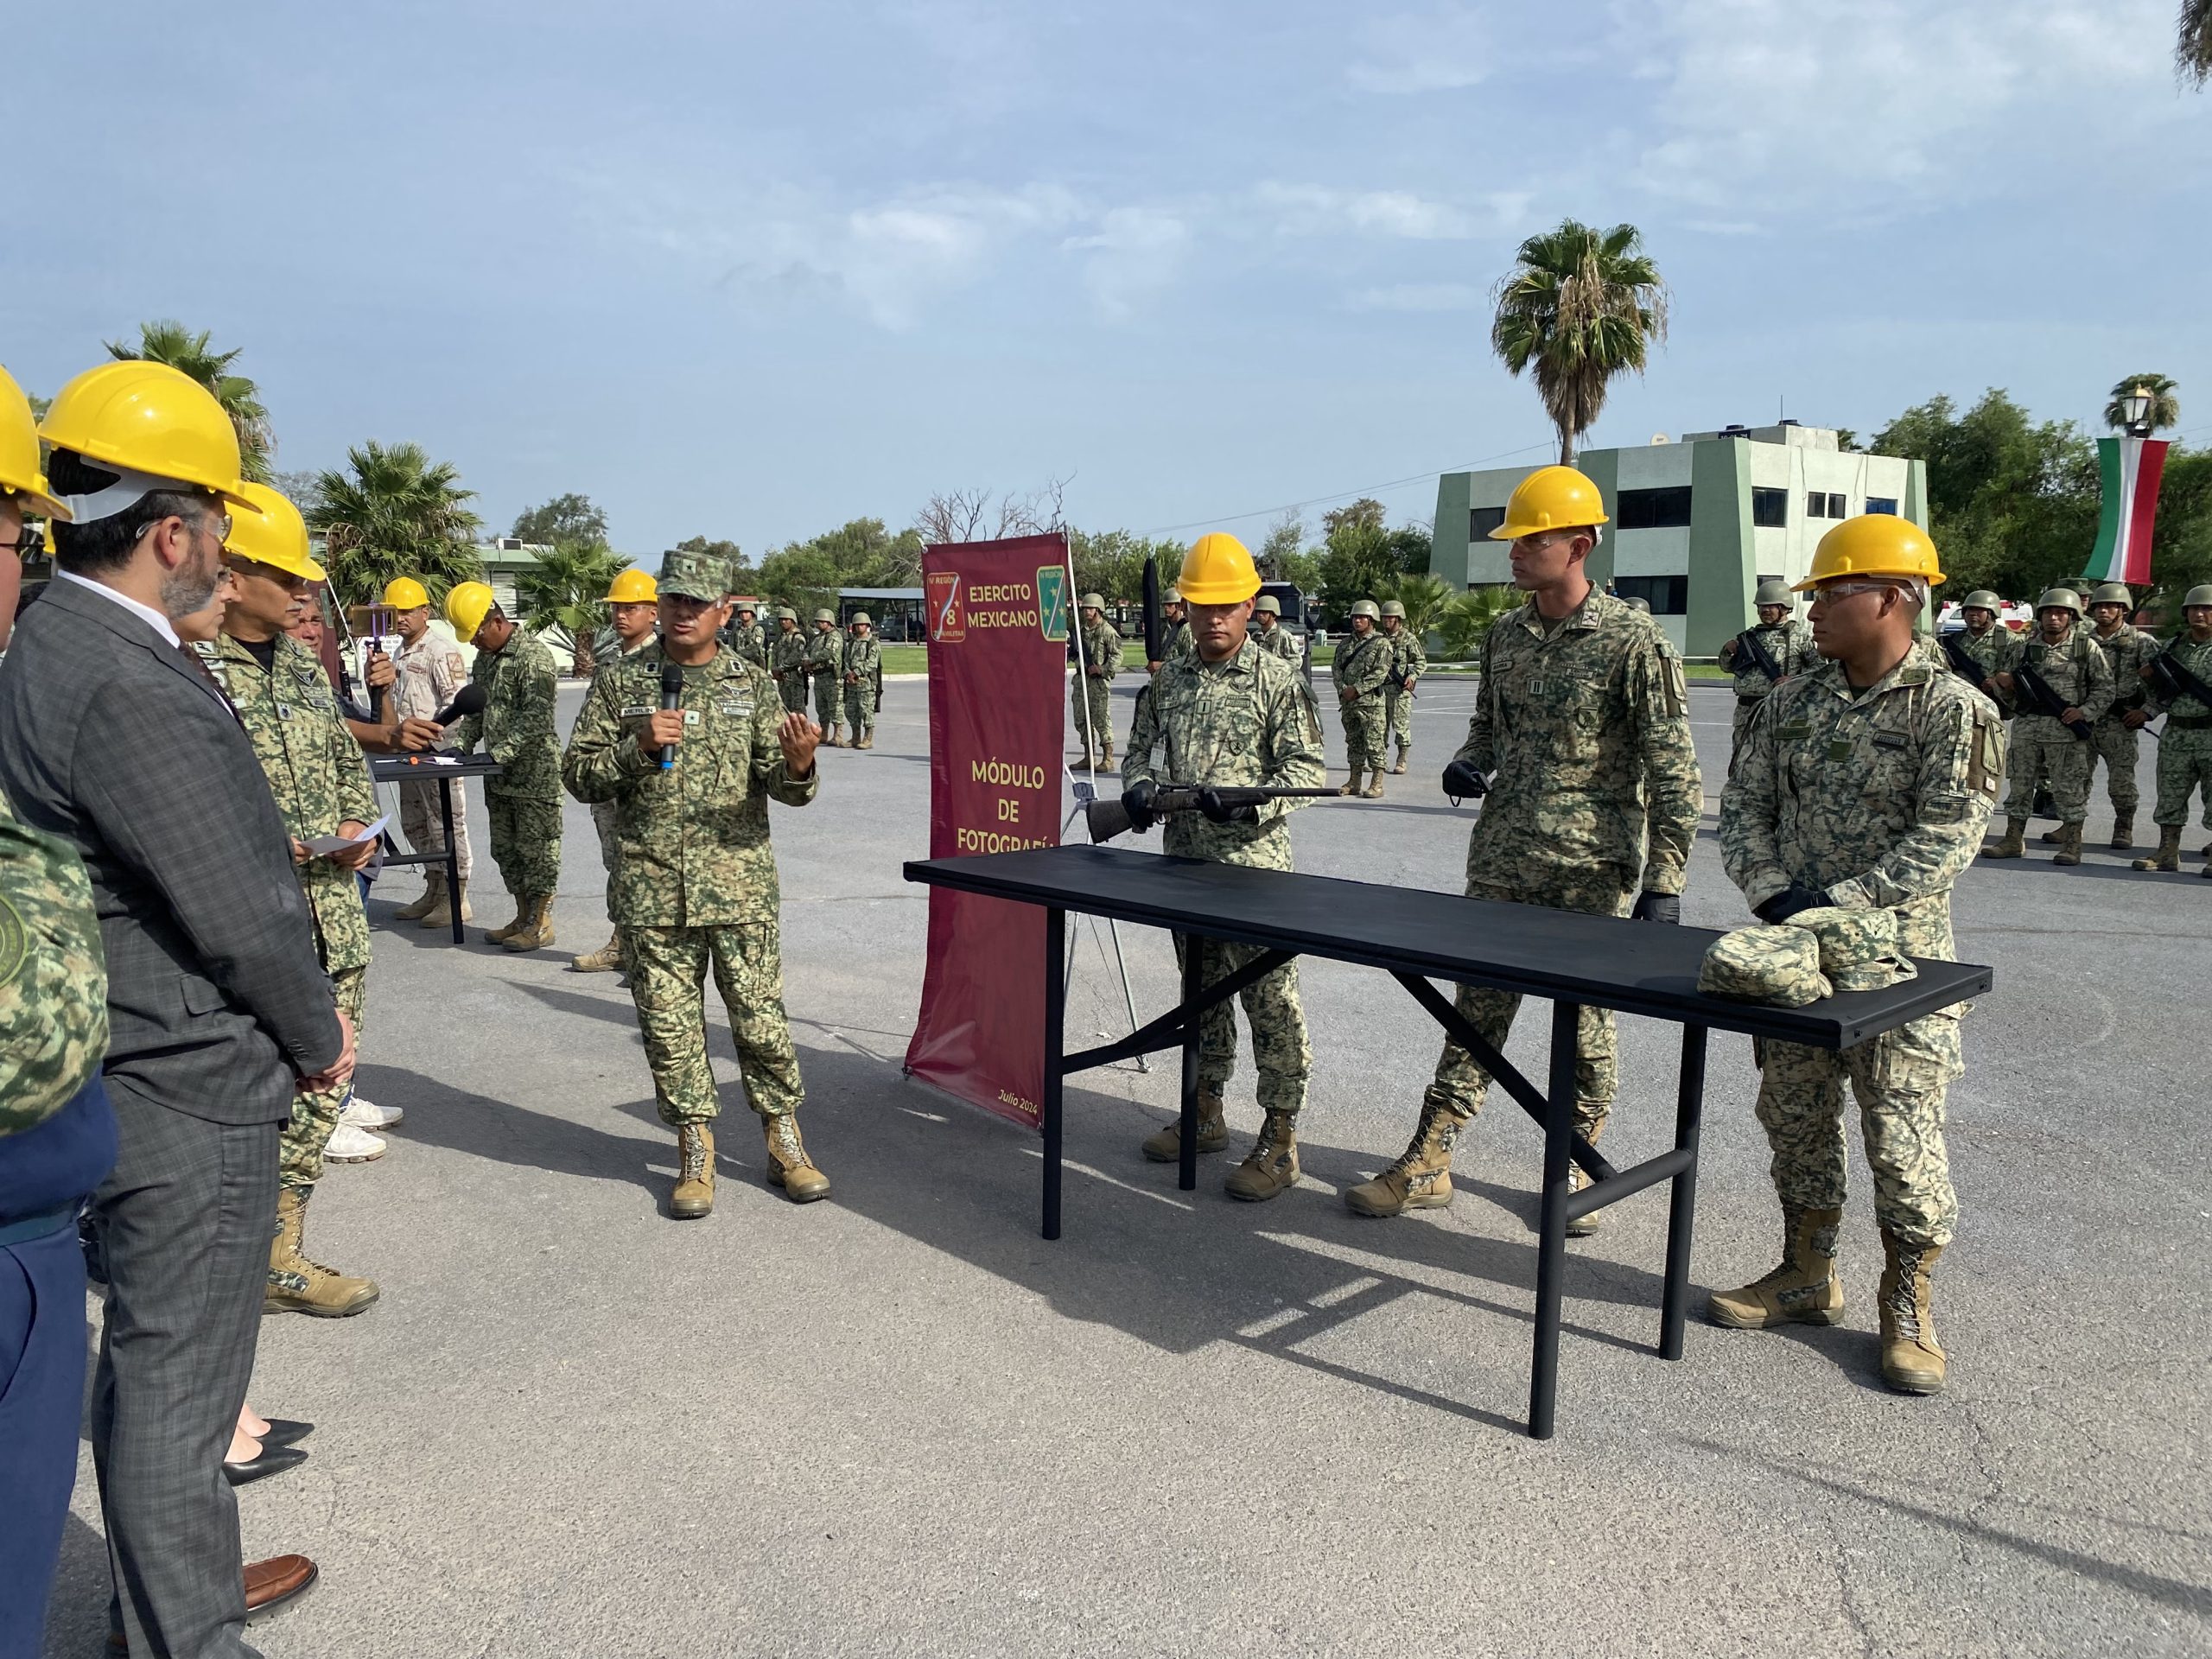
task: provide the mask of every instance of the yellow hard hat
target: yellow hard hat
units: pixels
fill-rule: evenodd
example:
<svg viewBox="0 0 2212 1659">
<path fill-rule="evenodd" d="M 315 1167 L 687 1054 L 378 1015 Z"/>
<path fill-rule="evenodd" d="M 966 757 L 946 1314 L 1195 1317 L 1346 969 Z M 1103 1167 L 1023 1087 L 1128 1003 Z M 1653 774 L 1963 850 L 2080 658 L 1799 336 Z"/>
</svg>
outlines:
<svg viewBox="0 0 2212 1659">
<path fill-rule="evenodd" d="M 1510 541 L 1544 531 L 1598 525 L 1609 522 L 1598 486 L 1580 471 L 1560 464 L 1541 467 L 1526 476 L 1510 494 L 1503 523 L 1488 533 L 1491 539 Z"/>
<path fill-rule="evenodd" d="M 1934 586 L 1947 580 L 1940 569 L 1937 550 L 1926 531 L 1908 519 L 1891 513 L 1870 513 L 1850 518 L 1831 529 L 1821 538 L 1807 577 L 1793 586 L 1793 591 L 1805 591 L 1837 577 L 1880 575 L 1921 579 Z"/>
<path fill-rule="evenodd" d="M 42 471 L 37 423 L 26 395 L 4 368 L 0 368 L 0 493 L 20 498 L 20 505 L 30 514 L 67 521 L 71 516 L 68 509 L 53 497 Z"/>
<path fill-rule="evenodd" d="M 1204 605 L 1234 604 L 1252 598 L 1260 589 L 1261 581 L 1250 553 L 1238 538 L 1226 532 L 1208 532 L 1197 539 L 1185 555 L 1174 590 L 1185 601 Z"/>
<path fill-rule="evenodd" d="M 467 582 L 456 585 L 449 591 L 445 602 L 445 618 L 461 640 L 471 642 L 496 601 L 493 588 L 480 582 Z"/>
<path fill-rule="evenodd" d="M 653 575 L 638 568 L 629 567 L 617 573 L 606 596 L 607 602 L 614 603 L 652 603 L 657 601 L 657 584 Z"/>
<path fill-rule="evenodd" d="M 313 558 L 308 529 L 299 511 L 287 498 L 269 486 L 248 482 L 241 486 L 253 512 L 235 515 L 225 550 L 240 557 L 276 569 L 292 576 L 311 582 L 326 581 L 327 571 Z"/>
<path fill-rule="evenodd" d="M 195 487 L 216 493 L 248 512 L 256 509 L 245 491 L 237 430 L 212 393 L 181 372 L 162 363 L 133 359 L 104 363 L 75 377 L 58 392 L 39 429 L 39 437 L 55 448 L 67 448 L 104 467 L 125 469 L 171 483 L 173 487 Z"/>
<path fill-rule="evenodd" d="M 382 595 L 382 604 L 394 610 L 403 612 L 429 606 L 429 601 L 428 592 L 420 582 L 412 577 L 396 577 L 386 585 Z"/>
</svg>

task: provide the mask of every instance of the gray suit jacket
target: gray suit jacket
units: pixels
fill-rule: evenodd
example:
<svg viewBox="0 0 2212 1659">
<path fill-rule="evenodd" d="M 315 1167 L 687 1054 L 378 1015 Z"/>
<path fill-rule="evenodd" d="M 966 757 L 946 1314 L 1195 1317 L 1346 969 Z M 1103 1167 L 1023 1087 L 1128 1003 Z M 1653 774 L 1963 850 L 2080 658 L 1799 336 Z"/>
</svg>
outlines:
<svg viewBox="0 0 2212 1659">
<path fill-rule="evenodd" d="M 210 1122 L 251 1125 L 289 1117 L 294 1073 L 314 1074 L 335 1061 L 343 1044 L 330 985 L 317 959 L 308 912 L 289 858 L 288 835 L 246 735 L 205 678 L 143 620 L 101 595 L 56 581 L 24 615 L 0 669 L 0 783 L 25 821 L 73 842 L 90 872 L 107 959 L 111 1034 L 105 1079 L 160 1105 Z"/>
</svg>

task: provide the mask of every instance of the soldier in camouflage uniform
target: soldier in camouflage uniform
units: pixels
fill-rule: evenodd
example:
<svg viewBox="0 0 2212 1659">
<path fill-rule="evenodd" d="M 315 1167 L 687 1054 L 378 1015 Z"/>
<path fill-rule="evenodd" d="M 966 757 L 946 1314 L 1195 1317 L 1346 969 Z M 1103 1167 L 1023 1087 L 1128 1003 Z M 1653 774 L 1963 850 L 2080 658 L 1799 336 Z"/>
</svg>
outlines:
<svg viewBox="0 0 2212 1659">
<path fill-rule="evenodd" d="M 307 527 L 292 505 L 266 486 L 248 485 L 260 513 L 238 516 L 226 550 L 237 589 L 214 640 L 194 646 L 209 665 L 246 733 L 286 828 L 323 969 L 330 976 L 338 1005 L 359 1038 L 365 1035 L 365 988 L 372 944 L 355 873 L 376 850 L 372 842 L 321 857 L 308 853 L 306 842 L 330 836 L 354 838 L 379 816 L 365 761 L 315 654 L 284 632 L 295 595 L 324 576 L 309 556 Z M 331 1150 L 349 1090 L 344 1086 L 297 1094 L 280 1141 L 278 1230 L 270 1259 L 264 1309 L 337 1318 L 359 1313 L 378 1299 L 377 1283 L 317 1264 L 304 1251 L 305 1215 L 328 1154 L 334 1161 L 367 1161 L 383 1154 L 385 1141 L 357 1127 L 343 1131 L 349 1145 Z"/>
<path fill-rule="evenodd" d="M 1465 869 L 1467 897 L 1674 924 L 1703 801 L 1681 661 L 1653 620 L 1590 584 L 1584 567 L 1605 514 L 1596 486 L 1572 467 L 1536 470 L 1515 492 L 1496 538 L 1511 540 L 1514 580 L 1531 598 L 1495 623 L 1482 648 L 1482 677 L 1467 739 L 1444 772 L 1447 795 L 1487 798 L 1471 835 Z M 1481 1110 L 1490 1078 L 1466 1051 L 1447 1041 L 1421 1104 L 1419 1122 L 1405 1154 L 1376 1178 L 1346 1190 L 1346 1204 L 1357 1213 L 1382 1217 L 1450 1203 L 1452 1151 L 1460 1129 Z M 1578 1027 L 1576 1131 L 1594 1142 L 1605 1128 L 1618 1084 L 1612 1014 L 1584 1006 Z M 1460 987 L 1455 1006 L 1495 1047 L 1503 1047 L 1521 998 L 1502 990 Z M 1593 1230 L 1595 1213 L 1569 1225 L 1576 1236 Z"/>
<path fill-rule="evenodd" d="M 514 920 L 486 933 L 486 939 L 515 953 L 550 948 L 556 942 L 552 912 L 559 879 L 561 840 L 560 749 L 554 722 L 558 675 L 552 654 L 540 640 L 522 634 L 481 583 L 462 583 L 448 594 L 448 620 L 477 650 L 470 680 L 484 688 L 486 702 L 482 713 L 462 718 L 450 734 L 454 748 L 466 754 L 480 741 L 502 770 L 486 780 L 485 791 L 493 855 L 518 910 Z"/>
<path fill-rule="evenodd" d="M 1732 756 L 1741 747 L 1746 729 L 1756 709 L 1771 691 L 1776 682 L 1770 679 L 1745 639 L 1747 635 L 1756 639 L 1783 678 L 1817 667 L 1819 661 L 1808 626 L 1791 616 L 1795 601 L 1789 587 L 1777 578 L 1760 582 L 1754 597 L 1758 620 L 1752 627 L 1722 643 L 1716 656 L 1719 664 L 1733 673 L 1736 701 L 1732 728 Z"/>
<path fill-rule="evenodd" d="M 1374 601 L 1361 599 L 1352 605 L 1348 638 L 1337 648 L 1331 675 L 1339 699 L 1347 753 L 1348 779 L 1339 793 L 1374 798 L 1382 797 L 1386 717 L 1385 690 L 1393 671 L 1397 652 L 1378 628 L 1381 612 Z M 1363 769 L 1370 775 L 1363 792 L 1359 784 Z"/>
<path fill-rule="evenodd" d="M 1382 629 L 1393 651 L 1393 660 L 1384 691 L 1386 752 L 1395 744 L 1395 758 L 1389 770 L 1394 776 L 1406 773 L 1411 747 L 1410 720 L 1417 683 L 1426 670 L 1426 651 L 1419 636 L 1406 626 L 1404 605 L 1393 599 L 1380 607 Z"/>
<path fill-rule="evenodd" d="M 1122 666 L 1122 642 L 1118 632 L 1103 617 L 1103 597 L 1095 593 L 1084 595 L 1080 607 L 1080 622 L 1076 634 L 1077 665 L 1071 692 L 1071 716 L 1082 750 L 1078 767 L 1091 768 L 1094 751 L 1100 767 L 1111 768 L 1115 758 L 1109 686 Z"/>
<path fill-rule="evenodd" d="M 2123 582 L 2101 584 L 2091 596 L 2092 640 L 2103 651 L 2111 671 L 2114 698 L 2094 724 L 2088 759 L 2088 786 L 2093 791 L 2096 765 L 2101 760 L 2107 768 L 2108 798 L 2116 817 L 2110 846 L 2116 849 L 2132 849 L 2139 793 L 2137 774 L 2140 745 L 2139 731 L 2150 717 L 2145 708 L 2149 691 L 2143 673 L 2162 648 L 2155 638 L 2127 621 L 2134 608 L 2132 593 Z"/>
<path fill-rule="evenodd" d="M 1866 515 L 1830 530 L 1817 550 L 1807 585 L 1815 588 L 1814 625 L 1827 665 L 1780 686 L 1759 712 L 1723 794 L 1719 831 L 1725 866 L 1758 917 L 1775 924 L 1818 907 L 1891 911 L 1900 952 L 1934 960 L 1954 959 L 1949 892 L 1978 849 L 2004 768 L 2005 728 L 1993 703 L 1916 649 L 1914 631 L 1930 583 L 1942 579 L 1926 532 L 1896 515 Z M 1932 1322 L 1931 1268 L 1953 1236 L 1957 1208 L 1942 1135 L 1948 1085 L 1961 1073 L 1961 1003 L 1840 1052 L 1768 1040 L 1755 1046 L 1763 1077 L 1757 1109 L 1773 1150 L 1772 1175 L 1783 1213 L 1783 1262 L 1758 1281 L 1709 1299 L 1715 1322 L 1754 1330 L 1794 1321 L 1832 1325 L 1844 1307 L 1834 1259 L 1847 1191 L 1843 1083 L 1857 1096 L 1887 1264 L 1879 1292 L 1883 1375 L 1896 1389 L 1922 1394 L 1942 1389 L 1947 1364 Z"/>
<path fill-rule="evenodd" d="M 2134 868 L 2176 872 L 2192 791 L 2201 791 L 2203 824 L 2212 829 L 2212 706 L 2187 689 L 2163 684 L 2153 678 L 2145 709 L 2149 717 L 2166 716 L 2156 769 L 2157 798 L 2152 818 L 2160 830 L 2160 845 L 2154 857 L 2133 861 Z M 2183 599 L 2184 631 L 2168 645 L 2174 661 L 2204 685 L 2212 690 L 2212 584 L 2202 584 L 2190 589 Z M 2207 844 L 2202 875 L 2212 879 L 2212 844 Z"/>
<path fill-rule="evenodd" d="M 1296 669 L 1303 664 L 1303 654 L 1298 637 L 1293 631 L 1282 626 L 1280 620 L 1280 603 L 1273 595 L 1263 595 L 1255 601 L 1255 610 L 1249 636 L 1265 650 L 1281 658 Z"/>
<path fill-rule="evenodd" d="M 825 608 L 813 613 L 813 632 L 808 637 L 803 662 L 813 690 L 816 720 L 824 729 L 826 747 L 847 747 L 842 734 L 842 664 L 845 639 L 836 626 L 834 613 Z"/>
<path fill-rule="evenodd" d="M 1184 560 L 1179 586 L 1191 596 L 1192 649 L 1167 658 L 1139 706 L 1123 768 L 1124 804 L 1140 830 L 1154 821 L 1149 804 L 1158 786 L 1196 785 L 1319 788 L 1325 779 L 1319 722 L 1296 673 L 1246 634 L 1259 578 L 1248 550 L 1233 537 L 1217 533 L 1200 537 Z M 1312 1055 L 1299 996 L 1296 963 L 1291 962 L 1255 982 L 1241 995 L 1250 1031 L 1263 1125 L 1249 1156 L 1225 1178 L 1230 1195 L 1253 1202 L 1272 1198 L 1300 1179 L 1294 1125 L 1306 1097 Z M 1287 800 L 1235 810 L 1178 811 L 1166 818 L 1164 849 L 1169 855 L 1284 871 L 1293 868 L 1287 813 L 1302 802 Z M 1196 1149 L 1219 1151 L 1227 1142 L 1223 1091 L 1235 1068 L 1235 1017 L 1224 1001 L 1202 1015 Z M 1256 947 L 1175 936 L 1179 963 L 1198 950 L 1205 984 L 1233 974 L 1261 953 Z M 1180 1149 L 1179 1122 L 1147 1138 L 1141 1150 L 1155 1161 L 1176 1161 Z"/>
<path fill-rule="evenodd" d="M 708 1058 L 702 982 L 709 967 L 727 1009 L 745 1091 L 766 1128 L 769 1179 L 797 1203 L 827 1196 L 830 1184 L 807 1157 L 795 1119 L 804 1090 L 783 1001 L 779 887 L 767 803 L 804 807 L 817 796 L 818 729 L 802 712 L 780 710 L 766 672 L 716 644 L 724 582 L 721 563 L 701 554 L 668 554 L 659 583 L 660 640 L 594 682 L 570 739 L 562 772 L 568 788 L 582 802 L 614 801 L 621 848 L 613 888 L 613 918 L 626 942 L 633 998 L 663 1121 L 677 1128 L 680 1166 L 670 1211 L 676 1218 L 702 1217 L 712 1211 L 717 1093 Z M 661 674 L 669 662 L 684 671 L 681 708 L 659 710 Z"/>
<path fill-rule="evenodd" d="M 809 680 L 804 665 L 807 649 L 807 637 L 798 629 L 796 612 L 789 607 L 779 607 L 776 612 L 778 631 L 768 647 L 768 666 L 785 710 L 802 713 L 805 710 Z"/>
<path fill-rule="evenodd" d="M 855 748 L 866 750 L 874 747 L 873 731 L 880 686 L 880 643 L 873 636 L 872 619 L 863 611 L 854 614 L 843 649 L 842 674 L 845 716 Z"/>
<path fill-rule="evenodd" d="M 1148 664 L 1148 671 L 1155 674 L 1161 664 L 1180 653 L 1187 653 L 1193 648 L 1192 628 L 1186 614 L 1186 606 L 1178 587 L 1170 587 L 1163 596 L 1161 603 L 1163 623 L 1162 655 L 1160 662 Z"/>
<path fill-rule="evenodd" d="M 1963 627 L 1951 636 L 1986 677 L 1993 676 L 2008 669 L 2017 655 L 2017 645 L 2012 632 L 1999 622 L 2001 600 L 1990 590 L 1978 590 L 1968 594 L 1960 607 Z M 1985 690 L 2005 713 L 2005 705 L 1993 694 L 1995 687 Z"/>
<path fill-rule="evenodd" d="M 2052 588 L 2037 602 L 2037 632 L 2018 645 L 2006 669 L 1995 677 L 1995 683 L 2020 709 L 2011 739 L 2012 772 L 2005 836 L 1985 854 L 1991 858 L 2020 857 L 2024 852 L 2024 837 L 2037 785 L 2048 783 L 2060 822 L 2055 864 L 2079 864 L 2090 780 L 2091 749 L 2062 719 L 2030 710 L 2016 675 L 2023 664 L 2036 670 L 2065 705 L 2066 721 L 2097 721 L 2112 702 L 2114 690 L 2110 663 L 2080 626 L 2081 600 L 2069 588 Z"/>
<path fill-rule="evenodd" d="M 734 622 L 724 631 L 723 642 L 747 661 L 765 666 L 768 661 L 767 638 L 756 616 L 753 603 L 747 601 L 735 607 Z"/>
<path fill-rule="evenodd" d="M 611 623 L 594 651 L 594 678 L 648 646 L 655 637 L 658 622 L 658 589 L 653 576 L 633 568 L 617 573 L 607 597 Z M 573 957 L 569 970 L 577 972 L 621 971 L 624 963 L 620 928 L 612 926 L 613 880 L 620 849 L 613 803 L 610 800 L 596 803 L 589 808 L 607 880 L 607 896 L 611 929 L 609 942 L 597 950 Z"/>
</svg>

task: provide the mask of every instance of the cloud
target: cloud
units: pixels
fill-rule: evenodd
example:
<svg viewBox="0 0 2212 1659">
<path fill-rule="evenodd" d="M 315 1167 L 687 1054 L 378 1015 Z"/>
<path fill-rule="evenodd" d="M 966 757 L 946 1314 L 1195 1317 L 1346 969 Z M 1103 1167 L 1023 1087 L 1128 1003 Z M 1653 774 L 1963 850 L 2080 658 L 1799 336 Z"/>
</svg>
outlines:
<svg viewBox="0 0 2212 1659">
<path fill-rule="evenodd" d="M 1353 87 L 1370 93 L 1400 95 L 1459 89 L 1475 85 L 1489 76 L 1499 54 L 1486 20 L 1471 7 L 1445 7 L 1426 13 L 1394 15 L 1374 22 L 1366 31 L 1370 52 L 1350 65 L 1345 73 Z"/>
<path fill-rule="evenodd" d="M 1176 213 L 1149 207 L 1119 207 L 1107 212 L 1096 232 L 1065 238 L 1063 249 L 1084 254 L 1084 283 L 1100 314 L 1111 321 L 1125 321 L 1134 314 L 1138 302 L 1153 296 L 1170 285 L 1179 270 L 1182 253 L 1192 238 L 1188 224 Z"/>
<path fill-rule="evenodd" d="M 1501 192 L 1484 196 L 1473 207 L 1436 200 L 1403 190 L 1348 191 L 1324 186 L 1268 181 L 1259 186 L 1254 195 L 1260 207 L 1273 213 L 1280 235 L 1317 236 L 1351 232 L 1419 240 L 1458 240 L 1506 230 L 1525 210 L 1529 198 L 1523 193 Z"/>
<path fill-rule="evenodd" d="M 1469 284 L 1449 283 L 1405 283 L 1369 288 L 1357 292 L 1347 298 L 1348 308 L 1358 312 L 1394 312 L 1423 314 L 1466 311 L 1480 308 L 1487 302 L 1484 290 Z"/>
</svg>

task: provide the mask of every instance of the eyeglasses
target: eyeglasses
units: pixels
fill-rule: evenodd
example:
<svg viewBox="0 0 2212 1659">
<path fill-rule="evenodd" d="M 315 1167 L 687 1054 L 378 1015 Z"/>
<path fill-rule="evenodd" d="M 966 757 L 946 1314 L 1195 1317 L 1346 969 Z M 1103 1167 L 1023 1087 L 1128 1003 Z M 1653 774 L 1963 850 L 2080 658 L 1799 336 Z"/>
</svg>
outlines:
<svg viewBox="0 0 2212 1659">
<path fill-rule="evenodd" d="M 24 558 L 34 557 L 44 550 L 45 541 L 43 533 L 37 529 L 25 525 L 14 541 L 0 541 L 0 551 L 11 551 Z"/>
<path fill-rule="evenodd" d="M 1846 581 L 1826 584 L 1814 590 L 1813 598 L 1815 602 L 1847 597 L 1859 594 L 1900 591 L 1894 583 L 1871 581 L 1859 582 Z"/>
</svg>

